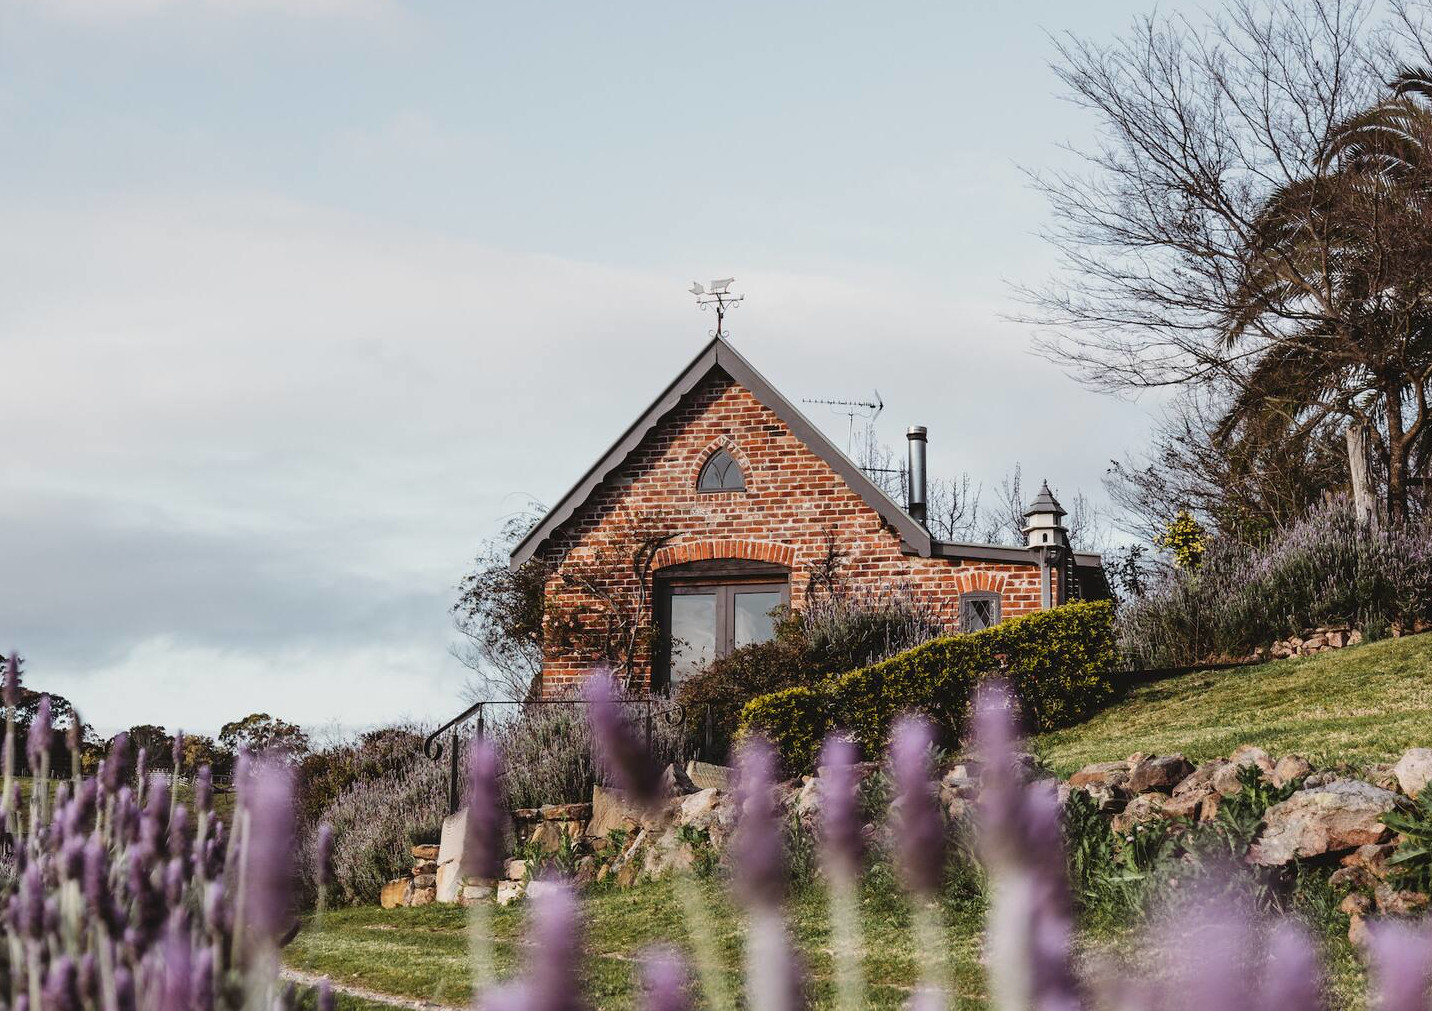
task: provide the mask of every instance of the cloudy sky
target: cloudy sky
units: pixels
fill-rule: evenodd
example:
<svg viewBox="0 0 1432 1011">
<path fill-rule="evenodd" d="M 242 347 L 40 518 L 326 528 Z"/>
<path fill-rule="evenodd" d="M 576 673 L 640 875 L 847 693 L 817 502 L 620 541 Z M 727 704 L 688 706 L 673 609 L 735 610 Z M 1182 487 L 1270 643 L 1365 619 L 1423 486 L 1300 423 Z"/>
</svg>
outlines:
<svg viewBox="0 0 1432 1011">
<path fill-rule="evenodd" d="M 1110 36 L 1151 5 L 1148 0 L 977 2 L 492 3 L 380 0 L 0 0 L 0 645 L 28 655 L 30 684 L 65 693 L 103 730 L 147 721 L 204 732 L 256 709 L 314 726 L 445 716 L 458 708 L 465 670 L 448 655 L 453 590 L 480 541 L 528 497 L 553 502 L 703 344 L 711 322 L 684 291 L 693 278 L 735 275 L 748 301 L 729 321 L 735 344 L 791 398 L 884 395 L 883 436 L 895 443 L 909 423 L 931 427 L 931 469 L 993 484 L 1016 460 L 1060 489 L 1096 492 L 1108 459 L 1140 445 L 1147 409 L 1088 394 L 1028 351 L 1030 331 L 1001 317 L 1015 308 L 1007 285 L 1045 277 L 1051 256 L 1036 234 L 1046 210 L 1019 170 L 1059 163 L 1061 141 L 1087 142 L 1094 125 L 1059 97 L 1047 32 Z M 845 418 L 811 410 L 843 443 Z"/>
</svg>

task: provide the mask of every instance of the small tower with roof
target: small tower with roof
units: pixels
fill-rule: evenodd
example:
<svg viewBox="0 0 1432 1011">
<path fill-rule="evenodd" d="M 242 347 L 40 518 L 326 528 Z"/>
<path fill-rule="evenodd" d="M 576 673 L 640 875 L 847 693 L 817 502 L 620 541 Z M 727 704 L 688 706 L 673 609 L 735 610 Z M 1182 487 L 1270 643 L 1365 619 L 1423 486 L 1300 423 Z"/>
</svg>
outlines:
<svg viewBox="0 0 1432 1011">
<path fill-rule="evenodd" d="M 1073 560 L 1067 529 L 1061 521 L 1066 514 L 1044 480 L 1036 497 L 1024 514 L 1025 525 L 1022 529 L 1028 549 L 1037 556 L 1040 564 L 1041 596 L 1041 607 L 1047 609 L 1062 603 L 1066 595 L 1065 590 L 1072 582 L 1072 572 L 1066 572 Z"/>
</svg>

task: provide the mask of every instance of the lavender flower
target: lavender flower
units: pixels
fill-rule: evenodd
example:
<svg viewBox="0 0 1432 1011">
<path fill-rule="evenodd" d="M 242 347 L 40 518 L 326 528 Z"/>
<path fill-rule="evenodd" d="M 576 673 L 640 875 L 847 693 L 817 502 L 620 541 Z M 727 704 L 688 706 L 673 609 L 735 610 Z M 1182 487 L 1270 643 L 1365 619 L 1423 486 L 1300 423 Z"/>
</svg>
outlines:
<svg viewBox="0 0 1432 1011">
<path fill-rule="evenodd" d="M 690 1005 L 687 991 L 688 975 L 684 962 L 675 948 L 663 947 L 648 952 L 643 962 L 643 979 L 645 998 L 643 1006 L 646 1011 L 687 1011 Z"/>
<path fill-rule="evenodd" d="M 30 726 L 26 747 L 26 754 L 32 770 L 38 770 L 43 757 L 49 754 L 52 741 L 52 710 L 50 697 L 44 694 L 40 700 L 36 714 Z"/>
<path fill-rule="evenodd" d="M 1378 996 L 1375 1005 L 1378 1011 L 1425 1011 L 1428 1005 L 1429 975 L 1432 971 L 1432 937 L 1425 926 L 1416 926 L 1389 921 L 1377 925 L 1371 932 L 1370 945 L 1372 960 L 1372 974 Z"/>
<path fill-rule="evenodd" d="M 242 784 L 242 803 L 249 819 L 244 858 L 242 907 L 245 926 L 253 943 L 272 946 L 291 924 L 291 904 L 293 892 L 294 802 L 292 775 L 286 764 L 264 761 Z"/>
<path fill-rule="evenodd" d="M 44 1001 L 45 1011 L 80 1011 L 80 1000 L 75 962 L 71 956 L 62 953 L 51 965 L 44 987 Z"/>
<path fill-rule="evenodd" d="M 856 768 L 858 753 L 853 743 L 846 738 L 831 734 L 823 745 L 819 765 L 822 853 L 825 866 L 829 873 L 852 879 L 858 875 L 864 846 L 857 802 L 859 779 Z"/>
<path fill-rule="evenodd" d="M 320 980 L 318 986 L 317 1001 L 318 1011 L 334 1011 L 335 1003 L 333 990 L 329 978 L 325 977 Z"/>
<path fill-rule="evenodd" d="M 656 811 L 662 804 L 661 775 L 646 749 L 639 743 L 626 721 L 622 712 L 621 699 L 615 680 L 608 671 L 597 671 L 589 677 L 583 687 L 583 697 L 588 703 L 588 717 L 603 765 L 609 774 L 637 805 L 648 811 Z"/>
<path fill-rule="evenodd" d="M 127 777 L 129 749 L 129 739 L 126 732 L 121 732 L 113 738 L 108 756 L 105 762 L 101 783 L 107 793 L 111 795 L 115 794 Z"/>
<path fill-rule="evenodd" d="M 20 682 L 19 658 L 17 653 L 13 652 L 8 657 L 5 670 L 3 690 L 3 701 L 5 706 L 13 712 L 18 703 Z"/>
<path fill-rule="evenodd" d="M 214 981 L 215 967 L 214 951 L 210 946 L 204 946 L 198 952 L 194 962 L 191 990 L 191 1000 L 193 1011 L 213 1011 L 215 1000 L 215 985 Z"/>
<path fill-rule="evenodd" d="M 500 879 L 503 875 L 503 867 L 506 811 L 501 800 L 498 755 L 491 743 L 481 738 L 474 738 L 469 748 L 466 793 L 466 810 L 465 837 L 462 855 L 462 870 L 465 875 L 485 879 Z"/>
<path fill-rule="evenodd" d="M 998 1007 L 1075 1008 L 1081 1003 L 1071 963 L 1072 903 L 1069 897 L 1057 801 L 1048 785 L 1024 785 L 1015 764 L 1013 702 L 1003 684 L 982 686 L 975 701 L 975 739 L 983 760 L 980 850 L 995 885 L 988 930 L 992 992 Z"/>
<path fill-rule="evenodd" d="M 778 909 L 785 893 L 785 879 L 782 828 L 773 791 L 776 756 L 771 746 L 762 739 L 752 739 L 743 745 L 738 756 L 736 802 L 739 820 L 732 843 L 735 863 L 741 870 L 735 881 L 738 893 L 749 909 Z"/>
<path fill-rule="evenodd" d="M 176 731 L 173 739 L 171 756 L 172 762 L 172 768 L 176 776 L 180 772 L 182 765 L 184 746 L 184 736 L 182 731 Z"/>
<path fill-rule="evenodd" d="M 906 716 L 897 721 L 892 733 L 891 755 L 899 810 L 898 845 L 907 885 L 915 894 L 928 901 L 937 895 L 943 883 L 945 855 L 945 830 L 935 787 L 930 778 L 929 757 L 933 741 L 929 724 L 922 719 Z"/>
<path fill-rule="evenodd" d="M 1275 927 L 1268 945 L 1269 955 L 1268 965 L 1262 976 L 1260 999 L 1262 1007 L 1268 1011 L 1316 1011 L 1320 1006 L 1320 990 L 1321 974 L 1312 944 L 1306 933 L 1295 924 L 1286 922 Z"/>
<path fill-rule="evenodd" d="M 526 980 L 529 1000 L 528 1011 L 574 1011 L 585 1006 L 580 997 L 580 973 L 581 951 L 580 916 L 576 898 L 565 884 L 548 883 L 533 899 L 533 924 L 532 939 L 535 951 L 541 952 L 542 964 L 529 972 Z"/>
<path fill-rule="evenodd" d="M 213 788 L 211 767 L 206 764 L 199 769 L 195 777 L 194 786 L 195 805 L 198 812 L 206 814 L 212 811 Z"/>
<path fill-rule="evenodd" d="M 162 986 L 160 992 L 160 1000 L 154 1011 L 191 1011 L 192 992 L 193 988 L 192 949 L 181 915 L 177 911 L 170 921 L 161 950 L 162 960 Z"/>
</svg>

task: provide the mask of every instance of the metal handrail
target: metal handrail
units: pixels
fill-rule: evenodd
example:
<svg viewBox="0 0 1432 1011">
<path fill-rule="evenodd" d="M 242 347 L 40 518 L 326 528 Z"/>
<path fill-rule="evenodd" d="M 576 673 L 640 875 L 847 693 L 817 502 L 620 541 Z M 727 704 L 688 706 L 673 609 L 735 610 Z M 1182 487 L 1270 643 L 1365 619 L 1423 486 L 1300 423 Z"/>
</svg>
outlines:
<svg viewBox="0 0 1432 1011">
<path fill-rule="evenodd" d="M 449 763 L 449 813 L 455 813 L 459 807 L 458 789 L 459 765 L 458 730 L 476 716 L 476 736 L 480 739 L 485 736 L 486 710 L 487 706 L 508 705 L 522 706 L 547 705 L 633 704 L 645 707 L 644 720 L 646 748 L 650 750 L 653 737 L 654 722 L 659 716 L 667 726 L 683 726 L 686 721 L 686 707 L 677 702 L 647 698 L 634 700 L 618 700 L 614 702 L 593 702 L 582 699 L 541 699 L 525 701 L 483 699 L 474 703 L 461 713 L 444 723 L 424 740 L 422 752 L 432 761 L 441 761 L 444 749 L 441 738 L 446 732 L 450 735 Z M 660 708 L 654 708 L 659 702 L 664 703 Z"/>
</svg>

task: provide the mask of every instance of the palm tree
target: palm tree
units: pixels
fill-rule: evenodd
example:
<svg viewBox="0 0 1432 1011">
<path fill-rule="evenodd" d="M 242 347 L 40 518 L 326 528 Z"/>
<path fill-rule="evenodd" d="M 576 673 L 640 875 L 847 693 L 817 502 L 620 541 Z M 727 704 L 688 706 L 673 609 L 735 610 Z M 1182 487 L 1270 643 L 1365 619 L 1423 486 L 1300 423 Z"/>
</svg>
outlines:
<svg viewBox="0 0 1432 1011">
<path fill-rule="evenodd" d="M 1232 356 L 1249 347 L 1239 386 L 1220 428 L 1227 438 L 1280 426 L 1285 437 L 1302 437 L 1316 430 L 1347 426 L 1351 469 L 1356 478 L 1360 440 L 1367 435 L 1385 471 L 1385 505 L 1391 520 L 1406 516 L 1409 486 L 1432 445 L 1428 398 L 1432 369 L 1432 105 L 1432 71 L 1404 68 L 1391 83 L 1391 96 L 1331 129 L 1319 172 L 1280 187 L 1265 202 L 1245 245 L 1239 278 L 1223 328 L 1226 352 Z"/>
</svg>

